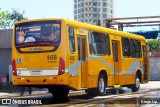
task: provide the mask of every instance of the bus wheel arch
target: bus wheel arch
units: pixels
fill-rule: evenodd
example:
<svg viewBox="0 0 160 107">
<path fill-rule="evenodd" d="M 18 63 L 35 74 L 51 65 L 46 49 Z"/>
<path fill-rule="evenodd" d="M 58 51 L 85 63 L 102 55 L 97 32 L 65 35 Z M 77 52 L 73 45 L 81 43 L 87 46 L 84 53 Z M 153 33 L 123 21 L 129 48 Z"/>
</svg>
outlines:
<svg viewBox="0 0 160 107">
<path fill-rule="evenodd" d="M 131 89 L 133 92 L 137 92 L 138 91 L 140 87 L 141 79 L 142 75 L 140 70 L 137 70 L 135 80 L 135 85 L 134 83 L 131 87 Z"/>
<path fill-rule="evenodd" d="M 107 74 L 106 70 L 101 70 L 98 77 L 98 94 L 101 95 L 106 95 L 106 92 L 107 80 L 108 82 L 107 78 Z"/>
<path fill-rule="evenodd" d="M 142 74 L 141 70 L 137 70 L 136 75 L 137 77 L 137 74 L 140 80 L 140 84 L 142 81 Z"/>
</svg>

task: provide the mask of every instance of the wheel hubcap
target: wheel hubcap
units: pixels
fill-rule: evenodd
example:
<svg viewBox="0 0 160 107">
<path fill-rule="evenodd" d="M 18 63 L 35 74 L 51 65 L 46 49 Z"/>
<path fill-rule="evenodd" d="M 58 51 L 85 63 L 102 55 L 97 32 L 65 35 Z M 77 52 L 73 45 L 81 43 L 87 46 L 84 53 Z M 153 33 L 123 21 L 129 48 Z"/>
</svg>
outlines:
<svg viewBox="0 0 160 107">
<path fill-rule="evenodd" d="M 140 79 L 138 78 L 136 78 L 136 87 L 138 88 L 140 85 Z"/>
<path fill-rule="evenodd" d="M 99 80 L 99 88 L 100 92 L 104 92 L 104 81 L 101 77 Z"/>
</svg>

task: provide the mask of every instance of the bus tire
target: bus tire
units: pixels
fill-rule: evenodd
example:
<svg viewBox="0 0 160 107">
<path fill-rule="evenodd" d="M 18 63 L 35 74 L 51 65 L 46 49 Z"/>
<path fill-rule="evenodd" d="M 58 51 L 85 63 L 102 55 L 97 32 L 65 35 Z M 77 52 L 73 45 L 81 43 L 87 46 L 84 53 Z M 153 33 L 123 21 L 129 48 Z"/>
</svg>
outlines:
<svg viewBox="0 0 160 107">
<path fill-rule="evenodd" d="M 131 88 L 132 92 L 137 92 L 139 90 L 140 86 L 140 78 L 138 74 L 136 74 L 135 82 L 136 83 L 132 85 Z"/>
<path fill-rule="evenodd" d="M 106 81 L 105 77 L 101 74 L 100 73 L 98 80 L 98 94 L 102 96 L 106 95 Z"/>
<path fill-rule="evenodd" d="M 57 98 L 61 98 L 68 97 L 69 92 L 69 88 L 66 86 L 60 86 L 56 87 L 50 87 L 49 89 L 49 93 L 50 91 L 52 95 Z"/>
</svg>

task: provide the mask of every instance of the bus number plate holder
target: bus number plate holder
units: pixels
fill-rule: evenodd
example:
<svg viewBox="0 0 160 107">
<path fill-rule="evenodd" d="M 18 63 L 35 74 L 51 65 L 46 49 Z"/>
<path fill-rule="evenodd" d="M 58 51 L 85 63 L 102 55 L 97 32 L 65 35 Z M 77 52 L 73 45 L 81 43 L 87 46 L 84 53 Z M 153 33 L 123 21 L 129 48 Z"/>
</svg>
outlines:
<svg viewBox="0 0 160 107">
<path fill-rule="evenodd" d="M 29 73 L 31 73 L 31 75 L 42 75 L 42 71 L 38 70 L 33 70 Z"/>
</svg>

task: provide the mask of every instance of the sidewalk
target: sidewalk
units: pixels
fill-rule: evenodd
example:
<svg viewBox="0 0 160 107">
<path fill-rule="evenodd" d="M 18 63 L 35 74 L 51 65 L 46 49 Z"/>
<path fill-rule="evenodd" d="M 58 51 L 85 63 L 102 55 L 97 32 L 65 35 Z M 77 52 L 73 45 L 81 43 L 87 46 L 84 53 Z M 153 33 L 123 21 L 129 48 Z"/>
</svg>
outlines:
<svg viewBox="0 0 160 107">
<path fill-rule="evenodd" d="M 149 81 L 149 83 L 145 84 L 141 84 L 141 88 L 154 89 L 160 88 L 160 84 L 159 86 L 160 82 L 160 81 Z"/>
<path fill-rule="evenodd" d="M 142 92 L 151 90 L 160 89 L 160 84 L 159 86 L 160 82 L 160 81 L 150 81 L 149 83 L 145 84 L 141 84 L 141 86 L 139 92 Z M 20 93 L 14 93 L 0 92 L 0 99 L 5 98 L 13 97 L 17 97 L 20 96 Z M 33 97 L 35 95 L 41 95 L 48 94 L 48 91 L 44 90 L 45 91 L 33 91 L 32 93 Z M 86 93 L 83 91 L 70 91 L 69 96 L 78 95 Z M 25 92 L 24 96 L 28 96 L 28 92 Z"/>
</svg>

